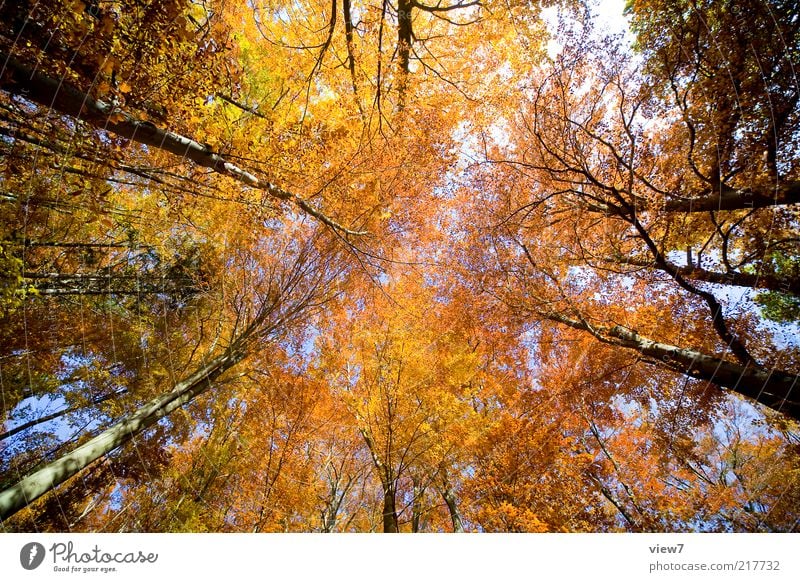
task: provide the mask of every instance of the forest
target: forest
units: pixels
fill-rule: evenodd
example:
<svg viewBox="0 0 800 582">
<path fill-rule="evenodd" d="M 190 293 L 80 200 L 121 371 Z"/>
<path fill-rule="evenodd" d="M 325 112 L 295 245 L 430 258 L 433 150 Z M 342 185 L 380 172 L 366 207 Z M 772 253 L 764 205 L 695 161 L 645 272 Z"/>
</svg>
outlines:
<svg viewBox="0 0 800 582">
<path fill-rule="evenodd" d="M 19 0 L 0 2 L 0 532 L 793 532 L 800 528 L 800 6 L 793 0 L 608 0 L 625 29 L 613 30 L 592 0 Z"/>
</svg>

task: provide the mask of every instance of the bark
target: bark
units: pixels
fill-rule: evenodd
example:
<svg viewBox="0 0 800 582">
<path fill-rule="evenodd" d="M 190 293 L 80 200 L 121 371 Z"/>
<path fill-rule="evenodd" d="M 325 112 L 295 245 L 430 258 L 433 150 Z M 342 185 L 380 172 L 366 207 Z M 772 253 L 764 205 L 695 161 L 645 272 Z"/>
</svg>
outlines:
<svg viewBox="0 0 800 582">
<path fill-rule="evenodd" d="M 23 272 L 22 277 L 26 279 L 35 280 L 78 282 L 109 281 L 110 279 L 127 280 L 143 280 L 160 281 L 164 279 L 158 278 L 145 275 L 134 275 L 110 274 L 56 273 L 47 273 Z"/>
<path fill-rule="evenodd" d="M 800 296 L 800 279 L 788 279 L 766 274 L 757 274 L 738 272 L 722 273 L 724 272 L 711 271 L 695 266 L 679 266 L 669 263 L 672 270 L 684 278 L 690 280 L 707 282 L 725 285 L 730 285 L 758 289 L 762 289 Z M 638 266 L 648 268 L 660 268 L 651 261 L 623 258 L 610 259 L 619 264 Z"/>
<path fill-rule="evenodd" d="M 769 192 L 764 192 L 747 189 L 736 189 L 726 186 L 722 187 L 721 192 L 716 194 L 705 192 L 696 197 L 686 198 L 673 198 L 662 203 L 650 204 L 644 200 L 638 199 L 629 203 L 638 211 L 663 210 L 667 212 L 682 212 L 687 213 L 717 211 L 750 210 L 775 206 L 790 205 L 800 203 L 800 181 L 787 181 Z M 580 199 L 583 208 L 590 211 L 610 215 L 615 215 L 625 218 L 631 215 L 630 211 L 617 204 L 588 198 L 582 190 L 575 190 L 571 192 Z"/>
<path fill-rule="evenodd" d="M 708 193 L 699 197 L 680 200 L 676 199 L 667 201 L 664 206 L 664 210 L 671 212 L 700 212 L 724 210 L 742 210 L 800 203 L 800 181 L 791 181 L 779 185 L 773 191 L 767 192 L 756 191 L 748 189 L 736 189 L 728 187 L 722 187 L 721 192 L 717 194 Z"/>
<path fill-rule="evenodd" d="M 13 244 L 28 247 L 42 247 L 69 248 L 88 249 L 92 250 L 97 249 L 117 248 L 132 249 L 152 249 L 153 247 L 149 245 L 140 245 L 132 243 L 89 243 L 69 242 L 47 241 L 33 241 L 26 238 L 24 242 L 11 241 Z"/>
<path fill-rule="evenodd" d="M 573 319 L 556 312 L 541 313 L 545 318 L 591 334 L 602 342 L 633 350 L 656 361 L 659 365 L 693 378 L 705 380 L 735 392 L 796 420 L 800 420 L 800 376 L 775 369 L 764 369 L 751 363 L 739 364 L 694 350 L 654 341 L 621 326 L 612 327 L 591 325 L 585 321 Z"/>
<path fill-rule="evenodd" d="M 336 524 L 337 520 L 335 509 L 334 507 L 327 507 L 325 511 L 323 511 L 322 516 L 322 521 L 323 525 L 322 532 L 325 533 L 331 533 L 335 531 Z"/>
<path fill-rule="evenodd" d="M 390 484 L 384 484 L 383 520 L 383 533 L 398 533 L 399 531 L 394 487 Z"/>
<path fill-rule="evenodd" d="M 371 456 L 372 460 L 380 479 L 384 495 L 383 508 L 383 533 L 399 533 L 398 521 L 398 517 L 396 509 L 396 499 L 395 482 L 391 468 L 384 463 L 377 454 L 377 450 L 372 436 L 368 430 L 362 427 L 359 431 L 364 439 Z"/>
<path fill-rule="evenodd" d="M 112 104 L 94 98 L 67 83 L 46 76 L 7 54 L 0 52 L 0 62 L 5 63 L 5 74 L 0 81 L 0 88 L 51 109 L 60 114 L 78 118 L 95 127 L 142 144 L 159 149 L 190 160 L 219 174 L 228 176 L 247 186 L 263 191 L 277 200 L 293 203 L 303 211 L 334 230 L 347 235 L 357 235 L 364 234 L 346 228 L 313 207 L 301 197 L 285 190 L 226 160 L 223 156 L 212 151 L 209 147 L 190 138 L 158 127 L 148 121 L 137 120 L 133 115 L 117 108 Z"/>
<path fill-rule="evenodd" d="M 752 357 L 744 343 L 731 330 L 725 320 L 724 313 L 722 306 L 714 294 L 696 286 L 682 275 L 677 267 L 666 258 L 659 246 L 650 235 L 646 228 L 640 221 L 633 211 L 632 207 L 626 206 L 627 210 L 632 213 L 625 218 L 636 230 L 640 239 L 644 242 L 651 254 L 656 267 L 670 275 L 681 288 L 701 298 L 706 304 L 712 318 L 712 325 L 720 338 L 740 364 L 746 365 L 761 366 L 758 362 Z M 687 253 L 687 261 L 692 259 Z"/>
<path fill-rule="evenodd" d="M 246 112 L 258 117 L 269 121 L 269 118 L 264 115 L 254 108 L 248 106 L 237 101 L 226 95 L 217 92 L 216 97 Z"/>
<path fill-rule="evenodd" d="M 642 531 L 635 519 L 615 497 L 612 493 L 602 482 L 598 477 L 592 474 L 587 475 L 593 483 L 597 486 L 604 498 L 605 498 L 616 508 L 633 531 Z"/>
<path fill-rule="evenodd" d="M 33 286 L 38 294 L 43 295 L 142 295 L 161 294 L 169 296 L 176 296 L 189 297 L 197 294 L 201 288 L 190 280 L 186 281 L 175 280 L 166 276 L 109 274 L 90 274 L 38 273 L 26 272 L 22 274 L 24 279 L 34 282 Z"/>
<path fill-rule="evenodd" d="M 645 514 L 640 505 L 632 489 L 623 478 L 622 472 L 618 463 L 606 446 L 595 423 L 584 417 L 589 426 L 590 431 L 605 456 L 610 462 L 616 475 L 616 480 L 621 486 L 626 495 L 639 516 L 644 520 Z M 609 489 L 603 484 L 600 478 L 590 473 L 590 478 L 598 485 L 602 493 L 620 512 L 634 531 L 641 531 L 641 526 L 638 519 L 635 519 L 613 495 Z M 584 441 L 584 446 L 587 452 L 592 453 L 590 448 Z"/>
<path fill-rule="evenodd" d="M 351 4 L 351 0 L 343 0 L 343 11 L 345 27 L 345 33 L 347 52 L 347 64 L 349 69 L 353 92 L 359 111 L 362 121 L 366 121 L 358 90 L 355 67 L 355 63 L 354 28 L 352 20 Z"/>
<path fill-rule="evenodd" d="M 410 54 L 414 39 L 412 24 L 412 11 L 413 5 L 411 0 L 398 0 L 398 41 L 397 50 L 399 59 L 398 104 L 398 110 L 402 111 L 405 107 L 408 82 L 408 77 L 410 73 Z"/>
<path fill-rule="evenodd" d="M 0 493 L 0 520 L 6 519 L 64 481 L 75 475 L 95 461 L 123 445 L 173 411 L 183 406 L 213 386 L 213 381 L 243 358 L 245 352 L 235 349 L 229 349 L 179 383 L 170 391 L 150 401 L 129 417 L 123 419 L 71 452 L 50 463 L 41 469 Z"/>
<path fill-rule="evenodd" d="M 440 492 L 448 508 L 452 523 L 454 533 L 461 533 L 465 532 L 461 516 L 459 512 L 456 498 L 450 485 L 446 484 L 442 488 Z"/>
<path fill-rule="evenodd" d="M 223 352 L 173 387 L 170 391 L 155 398 L 90 440 L 0 493 L 0 522 L 105 455 L 123 445 L 155 423 L 210 389 L 218 377 L 242 360 L 250 351 L 258 346 L 257 342 L 307 317 L 310 311 L 319 310 L 329 299 L 326 289 L 342 273 L 341 269 L 326 270 L 332 257 L 319 254 L 315 246 L 319 241 L 311 238 L 294 261 L 282 273 L 271 273 L 268 296 L 264 296 L 256 314 Z"/>
<path fill-rule="evenodd" d="M 340 509 L 355 479 L 349 474 L 343 486 L 342 485 L 343 477 L 341 477 L 339 472 L 334 466 L 333 473 L 328 473 L 329 494 L 325 502 L 325 507 L 321 513 L 323 533 L 330 533 L 335 531 Z"/>
<path fill-rule="evenodd" d="M 36 287 L 36 294 L 43 296 L 132 296 L 136 297 L 140 296 L 149 295 L 165 294 L 162 290 L 154 289 L 118 289 L 107 288 L 103 290 L 90 290 L 74 288 L 40 288 Z"/>
<path fill-rule="evenodd" d="M 419 533 L 422 525 L 422 519 L 423 509 L 421 501 L 425 492 L 425 488 L 419 484 L 417 480 L 413 478 L 413 487 L 412 516 L 411 525 L 412 529 L 412 533 Z"/>
</svg>

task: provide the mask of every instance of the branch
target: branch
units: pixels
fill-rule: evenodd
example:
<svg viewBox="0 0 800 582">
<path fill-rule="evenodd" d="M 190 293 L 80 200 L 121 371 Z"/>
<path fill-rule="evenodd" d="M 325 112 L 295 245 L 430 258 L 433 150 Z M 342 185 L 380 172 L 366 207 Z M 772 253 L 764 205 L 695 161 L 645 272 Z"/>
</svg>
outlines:
<svg viewBox="0 0 800 582">
<path fill-rule="evenodd" d="M 738 189 L 723 185 L 717 193 L 706 191 L 695 197 L 669 200 L 664 205 L 664 210 L 670 212 L 696 212 L 734 210 L 745 210 L 775 206 L 796 204 L 800 203 L 800 181 L 795 180 L 776 185 L 772 192 L 767 192 L 750 189 Z"/>
<path fill-rule="evenodd" d="M 246 112 L 266 120 L 270 120 L 265 115 L 259 112 L 254 108 L 243 104 L 225 95 L 220 93 L 216 93 L 215 96 L 223 101 L 228 103 Z"/>
<path fill-rule="evenodd" d="M 665 260 L 670 269 L 687 279 L 725 285 L 729 285 L 742 287 L 767 289 L 773 291 L 800 296 L 800 280 L 790 279 L 764 274 L 756 274 L 732 271 L 727 273 L 712 271 L 696 266 L 679 266 Z M 625 257 L 604 259 L 617 264 L 663 270 L 659 265 L 651 261 Z"/>
<path fill-rule="evenodd" d="M 719 336 L 726 344 L 736 358 L 743 364 L 752 363 L 757 365 L 755 359 L 750 355 L 745 346 L 730 330 L 724 318 L 722 306 L 713 294 L 698 288 L 684 278 L 672 264 L 668 261 L 637 216 L 635 208 L 628 203 L 615 188 L 614 193 L 620 206 L 625 210 L 626 215 L 621 217 L 634 227 L 652 255 L 654 262 L 658 268 L 669 274 L 680 287 L 704 300 L 709 309 L 712 319 L 712 325 Z"/>
<path fill-rule="evenodd" d="M 763 368 L 752 363 L 739 364 L 691 349 L 654 341 L 622 326 L 590 325 L 584 321 L 573 319 L 555 311 L 540 311 L 539 315 L 544 318 L 591 334 L 600 341 L 607 344 L 634 350 L 644 356 L 654 359 L 660 366 L 696 379 L 700 379 L 728 389 L 800 421 L 800 398 L 792 395 L 800 386 L 800 376 L 779 370 Z"/>
<path fill-rule="evenodd" d="M 348 235 L 359 236 L 367 233 L 348 229 L 312 206 L 299 195 L 289 192 L 270 182 L 259 178 L 254 174 L 227 161 L 222 155 L 215 153 L 208 147 L 188 137 L 160 128 L 149 122 L 137 120 L 129 113 L 119 110 L 112 104 L 94 99 L 73 86 L 48 77 L 34 70 L 10 56 L 0 52 L 0 61 L 5 63 L 6 74 L 0 81 L 0 88 L 49 108 L 59 113 L 80 119 L 98 128 L 145 145 L 157 148 L 190 160 L 200 166 L 208 168 L 216 173 L 230 177 L 249 187 L 264 191 L 273 198 L 291 203 L 335 231 Z"/>
<path fill-rule="evenodd" d="M 423 11 L 432 13 L 439 12 L 445 12 L 475 6 L 480 6 L 481 4 L 480 0 L 475 0 L 465 3 L 460 2 L 456 4 L 448 6 L 441 6 L 441 1 L 435 6 L 430 6 L 419 3 L 415 0 L 411 0 L 411 6 L 419 9 Z"/>
</svg>

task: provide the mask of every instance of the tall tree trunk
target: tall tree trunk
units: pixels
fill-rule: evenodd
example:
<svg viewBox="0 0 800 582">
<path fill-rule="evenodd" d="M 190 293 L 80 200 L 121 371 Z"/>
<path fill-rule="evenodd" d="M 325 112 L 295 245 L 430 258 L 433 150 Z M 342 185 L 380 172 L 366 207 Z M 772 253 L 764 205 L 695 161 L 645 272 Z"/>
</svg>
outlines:
<svg viewBox="0 0 800 582">
<path fill-rule="evenodd" d="M 412 12 L 414 5 L 412 0 L 398 0 L 397 19 L 398 17 L 398 39 L 397 52 L 399 59 L 398 84 L 398 111 L 403 111 L 405 107 L 410 69 L 410 56 L 413 43 Z"/>
<path fill-rule="evenodd" d="M 323 526 L 322 531 L 324 533 L 331 533 L 335 531 L 336 523 L 336 515 L 331 507 L 328 507 L 322 514 L 322 522 Z"/>
<path fill-rule="evenodd" d="M 322 521 L 322 531 L 325 533 L 335 532 L 339 511 L 353 483 L 353 477 L 349 474 L 343 486 L 341 484 L 343 479 L 339 475 L 338 471 L 334 469 L 334 474 L 329 476 L 329 490 L 328 497 L 325 502 L 325 507 L 321 513 Z"/>
<path fill-rule="evenodd" d="M 0 493 L 0 520 L 6 519 L 47 492 L 76 474 L 98 459 L 118 448 L 173 411 L 183 406 L 210 388 L 216 378 L 240 361 L 244 356 L 244 352 L 236 349 L 234 345 L 184 380 L 175 385 L 171 391 L 152 400 L 130 416 L 118 422 L 78 448 L 54 461 Z"/>
<path fill-rule="evenodd" d="M 456 497 L 449 483 L 445 483 L 440 490 L 440 493 L 446 504 L 450 515 L 454 533 L 462 533 L 465 531 L 461 517 L 458 508 Z"/>
<path fill-rule="evenodd" d="M 384 491 L 383 514 L 383 533 L 399 533 L 398 521 L 398 517 L 396 509 L 396 498 L 394 485 L 391 483 L 384 483 L 383 486 Z"/>
<path fill-rule="evenodd" d="M 153 247 L 149 245 L 138 245 L 126 242 L 122 243 L 118 242 L 102 243 L 61 242 L 59 241 L 35 241 L 28 239 L 22 241 L 12 240 L 11 243 L 15 245 L 27 247 L 43 247 L 66 248 L 89 249 L 100 249 L 117 248 L 130 249 L 134 248 L 139 249 L 152 249 Z"/>
<path fill-rule="evenodd" d="M 170 278 L 168 274 L 158 275 L 146 274 L 130 275 L 118 274 L 46 273 L 24 272 L 21 277 L 31 282 L 37 293 L 45 295 L 138 295 L 163 294 L 169 296 L 181 296 L 188 297 L 197 293 L 199 289 L 191 286 L 192 282 L 187 276 L 183 281 Z"/>
<path fill-rule="evenodd" d="M 285 190 L 228 161 L 221 155 L 213 152 L 209 147 L 190 138 L 158 127 L 148 121 L 137 120 L 133 115 L 117 108 L 111 104 L 96 99 L 65 82 L 48 77 L 7 54 L 0 52 L 0 62 L 5 63 L 5 74 L 0 81 L 2 89 L 49 108 L 60 114 L 77 118 L 97 128 L 120 136 L 188 159 L 217 173 L 228 176 L 249 187 L 263 191 L 275 199 L 293 203 L 303 211 L 337 232 L 350 235 L 364 234 L 346 228 L 312 206 L 304 199 L 296 194 Z"/>
<path fill-rule="evenodd" d="M 337 520 L 338 509 L 340 505 L 340 499 L 337 491 L 334 491 L 332 496 L 327 502 L 326 506 L 321 513 L 322 527 L 322 533 L 331 533 L 335 531 Z"/>
<path fill-rule="evenodd" d="M 391 467 L 384 463 L 378 454 L 376 446 L 371 434 L 367 427 L 361 426 L 359 431 L 364 439 L 371 456 L 374 465 L 380 479 L 384 495 L 382 512 L 384 533 L 399 533 L 397 510 L 396 512 L 396 496 L 395 479 Z"/>
<path fill-rule="evenodd" d="M 653 363 L 691 377 L 704 380 L 728 389 L 800 421 L 800 376 L 777 370 L 760 368 L 751 363 L 739 364 L 694 350 L 654 341 L 621 326 L 610 327 L 590 325 L 585 321 L 573 319 L 556 312 L 548 312 L 540 314 L 547 319 L 590 333 L 602 342 L 634 350 L 647 357 L 654 359 Z"/>
<path fill-rule="evenodd" d="M 345 27 L 345 33 L 347 52 L 347 57 L 346 61 L 349 69 L 353 93 L 360 115 L 362 122 L 365 121 L 364 111 L 359 94 L 355 68 L 355 60 L 354 32 L 354 28 L 352 20 L 351 4 L 351 0 L 344 0 L 342 5 Z"/>
</svg>

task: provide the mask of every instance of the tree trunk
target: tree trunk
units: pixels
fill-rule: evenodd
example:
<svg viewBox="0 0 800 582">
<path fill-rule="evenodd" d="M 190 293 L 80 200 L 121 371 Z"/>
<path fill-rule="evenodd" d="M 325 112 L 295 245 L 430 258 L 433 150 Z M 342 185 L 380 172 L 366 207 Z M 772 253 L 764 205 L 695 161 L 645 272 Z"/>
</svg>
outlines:
<svg viewBox="0 0 800 582">
<path fill-rule="evenodd" d="M 790 181 L 782 184 L 770 192 L 755 192 L 747 189 L 739 190 L 723 186 L 720 193 L 708 193 L 700 197 L 680 200 L 670 200 L 665 203 L 664 210 L 671 212 L 698 212 L 732 210 L 748 210 L 759 208 L 800 203 L 800 181 Z"/>
<path fill-rule="evenodd" d="M 0 493 L 0 520 L 6 519 L 47 492 L 76 474 L 93 462 L 121 446 L 173 411 L 183 406 L 210 388 L 215 379 L 242 359 L 245 353 L 234 349 L 229 349 L 190 376 L 176 385 L 171 391 L 152 400 L 130 416 L 120 421 L 78 448 L 54 461 Z"/>
<path fill-rule="evenodd" d="M 351 0 L 343 0 L 343 11 L 345 27 L 345 34 L 347 53 L 347 58 L 346 60 L 350 74 L 353 93 L 362 121 L 365 121 L 364 113 L 359 94 L 356 76 L 355 61 L 354 32 L 354 28 L 352 19 Z"/>
<path fill-rule="evenodd" d="M 77 118 L 97 128 L 120 136 L 188 159 L 217 173 L 228 176 L 249 187 L 262 190 L 275 199 L 293 203 L 306 213 L 338 232 L 351 235 L 364 234 L 346 228 L 319 211 L 302 198 L 258 177 L 252 173 L 231 163 L 205 145 L 185 136 L 159 128 L 148 121 L 137 120 L 133 115 L 117 108 L 112 104 L 97 100 L 65 82 L 48 77 L 7 54 L 0 52 L 0 61 L 5 64 L 5 74 L 0 81 L 0 88 L 65 115 Z"/>
<path fill-rule="evenodd" d="M 719 193 L 704 192 L 694 198 L 669 199 L 661 203 L 651 204 L 643 200 L 630 201 L 637 211 L 662 210 L 668 212 L 681 212 L 685 213 L 717 211 L 751 210 L 758 208 L 796 204 L 800 203 L 800 181 L 788 181 L 768 192 L 757 192 L 747 189 L 736 189 L 724 186 Z M 586 210 L 609 215 L 616 215 L 624 218 L 630 216 L 629 212 L 620 205 L 611 203 L 604 203 L 584 196 L 582 191 L 575 190 L 572 192 L 581 199 Z"/>
<path fill-rule="evenodd" d="M 668 263 L 672 269 L 685 279 L 700 281 L 724 285 L 728 285 L 758 289 L 762 289 L 800 296 L 800 279 L 790 279 L 764 274 L 757 274 L 738 272 L 726 273 L 708 270 L 694 266 L 679 266 L 672 263 Z M 614 263 L 654 269 L 660 268 L 651 261 L 625 258 L 609 259 Z"/>
<path fill-rule="evenodd" d="M 191 285 L 192 280 L 179 281 L 174 278 L 170 278 L 168 274 L 156 275 L 148 274 L 128 275 L 112 273 L 105 274 L 57 273 L 44 273 L 24 272 L 21 277 L 32 282 L 32 286 L 39 295 L 140 295 L 161 294 L 169 296 L 179 296 L 188 297 L 197 293 L 199 289 Z"/>
<path fill-rule="evenodd" d="M 391 467 L 386 465 L 378 455 L 375 443 L 370 432 L 366 427 L 362 426 L 359 431 L 364 439 L 376 470 L 379 476 L 384 494 L 383 507 L 383 533 L 398 533 L 399 529 L 395 495 L 395 481 Z"/>
<path fill-rule="evenodd" d="M 43 247 L 66 248 L 89 249 L 106 249 L 110 248 L 137 249 L 151 249 L 154 247 L 147 245 L 139 245 L 132 243 L 121 243 L 117 242 L 111 243 L 90 243 L 70 242 L 48 241 L 34 241 L 26 238 L 24 241 L 18 241 L 12 240 L 11 244 L 27 247 Z"/>
<path fill-rule="evenodd" d="M 653 341 L 621 326 L 610 327 L 589 325 L 586 321 L 575 320 L 555 312 L 541 313 L 547 319 L 590 333 L 602 342 L 634 350 L 645 356 L 655 359 L 659 365 L 694 378 L 701 379 L 731 390 L 800 421 L 800 397 L 792 395 L 794 390 L 800 391 L 800 376 L 777 370 L 764 369 L 751 364 L 738 364 L 690 349 Z"/>
<path fill-rule="evenodd" d="M 322 533 L 331 533 L 335 531 L 337 519 L 335 504 L 335 501 L 332 501 L 330 505 L 322 512 Z"/>
<path fill-rule="evenodd" d="M 452 523 L 454 533 L 462 533 L 465 531 L 461 517 L 458 508 L 457 501 L 450 485 L 445 483 L 440 492 L 448 508 Z"/>
<path fill-rule="evenodd" d="M 410 72 L 410 60 L 411 48 L 413 44 L 412 11 L 414 7 L 412 0 L 398 0 L 398 8 L 397 12 L 398 24 L 398 38 L 397 51 L 399 64 L 398 81 L 398 111 L 403 111 L 405 107 L 408 83 L 408 79 Z"/>
<path fill-rule="evenodd" d="M 425 492 L 425 488 L 420 485 L 416 479 L 413 479 L 412 519 L 411 523 L 412 529 L 412 533 L 418 533 L 421 531 L 422 523 L 422 516 L 423 510 L 421 502 Z"/>
<path fill-rule="evenodd" d="M 383 533 L 399 533 L 398 520 L 396 509 L 395 489 L 392 484 L 384 485 L 383 519 Z"/>
</svg>

